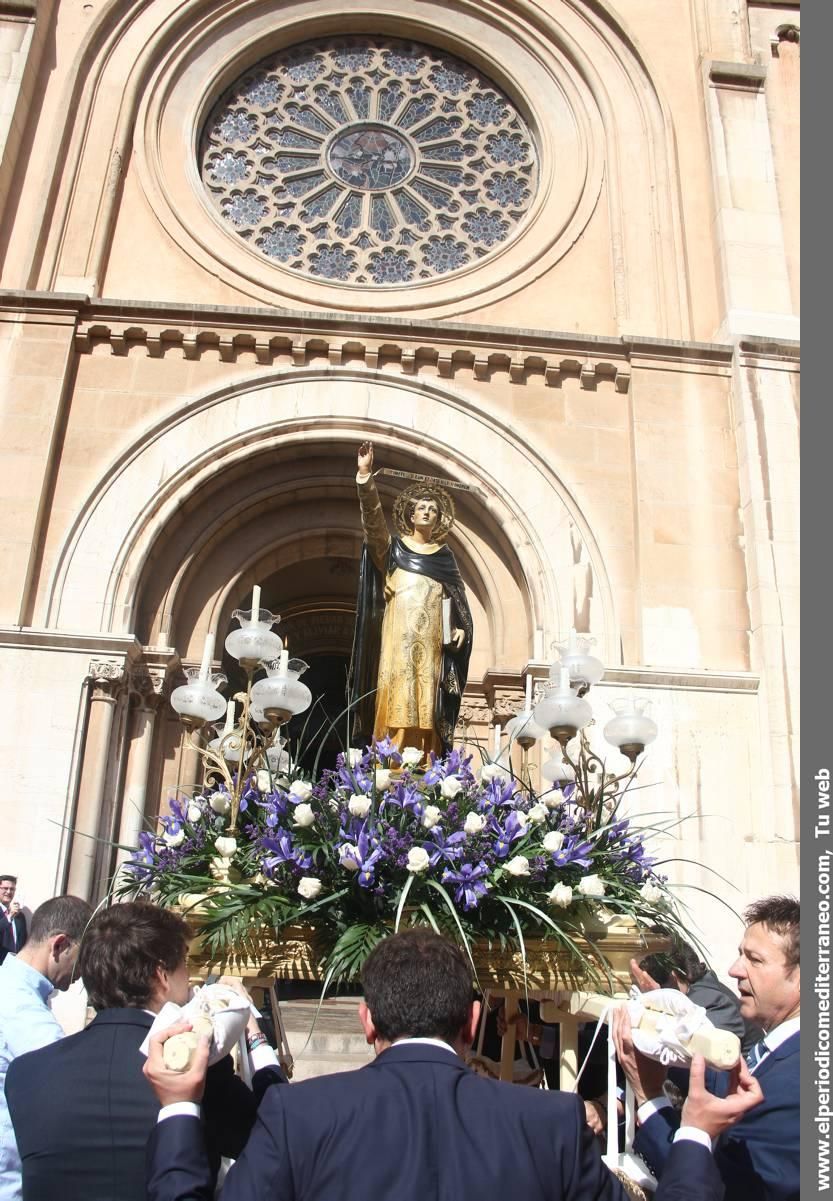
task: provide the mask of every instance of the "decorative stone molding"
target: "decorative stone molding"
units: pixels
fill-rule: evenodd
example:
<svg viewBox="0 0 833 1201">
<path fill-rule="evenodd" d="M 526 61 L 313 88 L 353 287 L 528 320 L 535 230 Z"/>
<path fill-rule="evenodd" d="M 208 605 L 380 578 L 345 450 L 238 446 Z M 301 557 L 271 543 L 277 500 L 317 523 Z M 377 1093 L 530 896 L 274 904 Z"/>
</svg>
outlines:
<svg viewBox="0 0 833 1201">
<path fill-rule="evenodd" d="M 222 362 L 237 364 L 254 358 L 257 365 L 268 366 L 281 365 L 302 367 L 325 356 L 331 365 L 338 368 L 348 357 L 352 367 L 363 362 L 370 371 L 398 365 L 404 374 L 415 374 L 425 368 L 434 368 L 440 377 L 452 379 L 458 370 L 471 371 L 476 379 L 487 381 L 495 374 L 508 375 L 513 383 L 525 384 L 530 377 L 538 377 L 549 387 L 560 387 L 567 376 L 577 378 L 582 389 L 595 391 L 601 380 L 613 381 L 617 392 L 627 393 L 630 383 L 630 369 L 610 359 L 580 358 L 573 355 L 562 357 L 499 349 L 474 351 L 467 346 L 412 346 L 389 340 L 377 346 L 350 336 L 331 339 L 313 335 L 298 338 L 291 335 L 248 331 L 235 333 L 208 328 L 191 331 L 169 328 L 159 333 L 142 326 L 119 327 L 98 321 L 80 326 L 74 344 L 82 355 L 108 346 L 114 357 L 143 352 L 150 358 L 160 358 L 174 350 L 185 359 L 198 361 L 207 353 L 218 353 Z"/>
<path fill-rule="evenodd" d="M 88 669 L 88 675 L 92 680 L 95 694 L 99 699 L 115 697 L 123 682 L 128 678 L 124 661 L 115 659 L 107 660 L 91 660 Z"/>
<path fill-rule="evenodd" d="M 491 707 L 482 695 L 471 694 L 467 691 L 463 698 L 457 724 L 459 730 L 471 725 L 491 725 Z"/>
<path fill-rule="evenodd" d="M 155 707 L 168 692 L 168 673 L 165 668 L 157 667 L 149 667 L 145 664 L 139 664 L 130 674 L 128 680 L 131 699 L 145 707 Z"/>
<path fill-rule="evenodd" d="M 708 65 L 708 76 L 711 83 L 715 86 L 756 91 L 763 89 L 766 79 L 767 69 L 765 65 L 721 61 L 713 60 Z"/>
</svg>

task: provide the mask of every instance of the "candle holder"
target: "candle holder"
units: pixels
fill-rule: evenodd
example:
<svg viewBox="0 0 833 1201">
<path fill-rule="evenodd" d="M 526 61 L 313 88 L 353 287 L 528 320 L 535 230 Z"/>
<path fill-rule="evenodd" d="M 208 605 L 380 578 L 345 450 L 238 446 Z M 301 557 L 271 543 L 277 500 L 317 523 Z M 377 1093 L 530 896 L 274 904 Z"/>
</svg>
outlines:
<svg viewBox="0 0 833 1201">
<path fill-rule="evenodd" d="M 184 727 L 180 758 L 181 766 L 186 737 L 203 764 L 203 781 L 211 779 L 229 794 L 229 826 L 225 833 L 232 841 L 235 837 L 243 792 L 250 780 L 258 780 L 260 771 L 268 774 L 270 785 L 286 754 L 282 742 L 276 745 L 274 732 L 294 716 L 306 710 L 312 702 L 312 693 L 298 678 L 309 666 L 300 659 L 290 660 L 281 638 L 271 630 L 281 617 L 260 606 L 260 587 L 254 586 L 252 610 L 234 610 L 231 616 L 239 622 L 240 628 L 232 631 L 225 640 L 225 650 L 239 662 L 246 674 L 246 688 L 227 703 L 217 689 L 228 682 L 225 675 L 209 673 L 215 635 L 207 635 L 201 668 L 185 670 L 189 682 L 172 692 L 171 701 Z M 215 723 L 225 714 L 225 727 L 203 747 L 195 737 L 209 723 Z M 243 702 L 239 722 L 235 724 L 235 701 Z M 261 667 L 267 678 L 254 683 L 252 678 Z"/>
</svg>

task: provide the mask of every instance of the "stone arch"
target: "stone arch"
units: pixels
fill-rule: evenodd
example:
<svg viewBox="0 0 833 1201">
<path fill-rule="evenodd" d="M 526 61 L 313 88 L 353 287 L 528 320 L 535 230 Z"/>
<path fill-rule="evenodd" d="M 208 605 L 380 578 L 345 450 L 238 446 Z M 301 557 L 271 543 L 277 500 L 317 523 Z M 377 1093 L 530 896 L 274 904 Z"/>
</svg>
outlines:
<svg viewBox="0 0 833 1201">
<path fill-rule="evenodd" d="M 671 115 L 639 47 L 609 7 L 598 0 L 563 0 L 548 11 L 527 0 L 495 6 L 468 0 L 439 4 L 436 13 L 390 3 L 369 16 L 358 0 L 316 6 L 313 21 L 302 0 L 283 6 L 278 26 L 270 2 L 236 6 L 157 0 L 150 4 L 108 5 L 89 35 L 67 97 L 68 124 L 57 136 L 55 173 L 43 217 L 42 260 L 31 267 L 27 285 L 102 291 L 118 217 L 121 182 L 136 160 L 141 186 L 160 224 L 202 273 L 207 267 L 240 293 L 267 304 L 283 293 L 285 303 L 344 310 L 419 311 L 434 318 L 467 312 L 517 292 L 565 255 L 577 241 L 595 209 L 604 181 L 610 220 L 610 284 L 619 331 L 690 337 L 687 264 L 676 179 L 676 148 Z M 504 82 L 534 110 L 536 93 L 543 85 L 564 110 L 556 130 L 539 115 L 537 135 L 547 157 L 555 149 L 561 172 L 575 159 L 578 173 L 567 189 L 565 177 L 544 187 L 529 231 L 464 287 L 459 279 L 421 293 L 372 289 L 365 294 L 302 283 L 302 294 L 268 264 L 247 263 L 245 246 L 234 251 L 203 217 L 182 129 L 192 127 L 207 100 L 205 89 L 216 89 L 243 65 L 268 52 L 293 22 L 308 35 L 337 27 L 352 30 L 378 25 L 380 32 L 429 37 L 505 75 Z M 202 64 L 185 112 L 169 91 L 190 69 L 202 43 L 214 47 L 211 64 Z M 499 39 L 514 67 L 514 78 L 482 48 Z M 119 81 L 120 106 L 114 111 L 107 85 L 111 75 Z M 169 111 L 178 142 L 166 147 L 164 116 Z M 537 77 L 530 96 L 522 65 L 536 63 Z M 179 172 L 172 192 L 167 174 L 177 162 Z"/>
<path fill-rule="evenodd" d="M 101 631 L 133 633 L 143 620 L 139 608 L 149 572 L 157 571 L 177 589 L 177 573 L 199 542 L 184 525 L 189 506 L 201 506 L 212 493 L 222 512 L 219 518 L 203 510 L 203 542 L 238 514 L 220 486 L 224 480 L 243 479 L 240 504 L 249 509 L 259 501 L 251 492 L 253 455 L 312 454 L 321 448 L 349 463 L 356 444 L 368 436 L 384 444 L 389 463 L 479 487 L 482 497 L 461 493 L 455 548 L 494 624 L 488 633 L 499 660 L 507 628 L 517 629 L 518 614 L 507 612 L 506 584 L 523 608 L 527 657 L 541 657 L 551 641 L 573 623 L 572 532 L 578 528 L 592 569 L 598 603 L 597 626 L 608 663 L 621 659 L 611 583 L 591 523 L 549 463 L 498 415 L 486 411 L 458 387 L 350 369 L 276 370 L 197 397 L 148 428 L 111 464 L 66 536 L 49 586 L 47 622 L 60 628 L 89 628 L 92 614 Z M 158 565 L 163 546 L 176 546 L 177 530 L 185 543 L 176 570 Z M 327 486 L 345 498 L 351 489 L 352 473 L 346 469 Z M 141 633 L 158 638 L 166 630 L 147 619 Z M 265 550 L 254 548 L 237 564 L 236 575 Z M 488 545 L 500 548 L 491 570 L 484 558 Z M 494 579 L 495 561 L 502 561 L 504 576 Z M 217 585 L 213 613 L 224 606 Z"/>
</svg>

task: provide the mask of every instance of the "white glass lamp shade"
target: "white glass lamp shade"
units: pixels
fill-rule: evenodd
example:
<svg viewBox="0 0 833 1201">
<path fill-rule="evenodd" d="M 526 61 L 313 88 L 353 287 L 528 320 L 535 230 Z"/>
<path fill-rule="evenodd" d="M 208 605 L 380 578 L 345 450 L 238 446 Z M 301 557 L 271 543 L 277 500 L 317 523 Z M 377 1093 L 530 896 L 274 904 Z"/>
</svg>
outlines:
<svg viewBox="0 0 833 1201">
<path fill-rule="evenodd" d="M 563 758 L 559 749 L 555 748 L 551 756 L 541 767 L 541 776 L 558 788 L 566 784 L 575 782 L 575 771 Z"/>
<path fill-rule="evenodd" d="M 252 689 L 252 702 L 262 709 L 266 720 L 275 725 L 283 724 L 295 715 L 305 711 L 313 701 L 311 691 L 298 678 L 307 668 L 307 664 L 299 659 L 290 660 L 286 665 L 282 659 L 264 663 L 268 677 L 257 682 Z"/>
<path fill-rule="evenodd" d="M 271 729 L 271 724 L 266 717 L 264 712 L 262 706 L 254 702 L 250 703 L 249 715 L 250 721 L 255 723 L 258 727 L 265 731 Z"/>
<path fill-rule="evenodd" d="M 602 678 L 605 668 L 603 662 L 589 653 L 595 642 L 595 638 L 576 635 L 572 630 L 568 642 L 555 644 L 560 653 L 559 667 L 566 668 L 569 672 L 571 686 L 577 690 L 579 696 L 583 696 L 591 686 L 595 684 Z"/>
<path fill-rule="evenodd" d="M 225 648 L 231 656 L 239 661 L 245 670 L 252 670 L 262 663 L 266 663 L 279 657 L 283 648 L 282 639 L 270 629 L 280 619 L 279 615 L 274 615 L 268 610 L 262 608 L 255 610 L 235 610 L 231 616 L 240 621 L 240 629 L 232 631 L 225 640 Z"/>
<path fill-rule="evenodd" d="M 189 668 L 184 671 L 188 682 L 175 689 L 171 695 L 171 704 L 185 725 L 193 729 L 198 729 L 208 722 L 218 721 L 226 713 L 226 702 L 217 688 L 227 683 L 225 675 L 217 674 L 205 679 L 200 679 L 200 668 Z"/>
<path fill-rule="evenodd" d="M 578 697 L 571 687 L 568 669 L 561 667 L 558 682 L 551 681 L 533 712 L 535 722 L 549 732 L 554 739 L 563 745 L 592 719 L 592 709 L 588 702 Z"/>
<path fill-rule="evenodd" d="M 604 728 L 604 737 L 611 745 L 615 746 L 633 763 L 646 747 L 657 738 L 658 726 L 648 714 L 651 706 L 650 700 L 645 697 L 636 696 L 612 701 L 611 706 L 616 715 Z"/>
<path fill-rule="evenodd" d="M 510 743 L 516 742 L 525 750 L 529 749 L 534 743 L 547 734 L 547 730 L 536 722 L 531 709 L 524 709 L 508 722 L 505 729 L 509 737 Z"/>
<path fill-rule="evenodd" d="M 277 736 L 274 742 L 266 751 L 266 756 L 270 771 L 273 777 L 286 776 L 293 768 L 293 763 L 290 754 L 285 748 L 286 740 Z"/>
<path fill-rule="evenodd" d="M 245 760 L 249 754 L 244 750 L 245 742 L 238 728 L 228 733 L 224 733 L 212 740 L 208 744 L 209 749 L 221 755 L 229 764 L 238 765 L 242 754 Z"/>
</svg>

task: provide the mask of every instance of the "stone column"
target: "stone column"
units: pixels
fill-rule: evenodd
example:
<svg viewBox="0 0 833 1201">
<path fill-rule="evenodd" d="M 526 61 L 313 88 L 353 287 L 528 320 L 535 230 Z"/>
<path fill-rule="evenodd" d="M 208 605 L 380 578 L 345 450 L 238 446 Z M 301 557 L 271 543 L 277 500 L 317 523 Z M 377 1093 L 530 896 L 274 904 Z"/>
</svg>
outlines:
<svg viewBox="0 0 833 1201">
<path fill-rule="evenodd" d="M 720 280 L 722 295 L 722 321 L 716 336 L 722 341 L 746 334 L 786 339 L 798 338 L 798 320 L 794 313 L 773 160 L 772 142 L 764 88 L 767 70 L 763 65 L 709 60 L 704 65 L 704 85 L 715 202 L 715 232 L 720 261 Z"/>
<path fill-rule="evenodd" d="M 165 682 L 165 671 L 157 669 L 142 669 L 131 678 L 131 708 L 128 733 L 129 747 L 117 842 L 122 847 L 136 848 L 140 834 L 145 825 L 147 806 L 148 779 L 152 753 L 156 716 L 162 701 Z M 121 864 L 129 857 L 129 851 L 119 850 L 116 863 Z"/>
<path fill-rule="evenodd" d="M 71 844 L 67 891 L 88 900 L 92 890 L 99 845 L 96 840 L 98 836 L 101 812 L 110 759 L 114 717 L 119 690 L 124 676 L 124 664 L 116 660 L 90 662 L 89 673 L 93 680 L 93 687 L 78 797 L 71 834 Z"/>
</svg>

